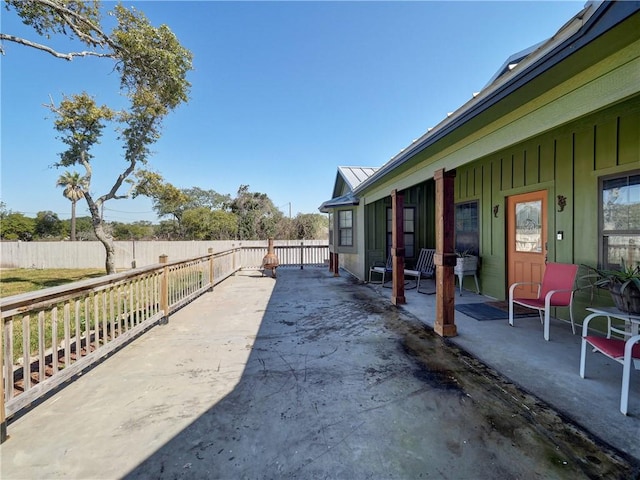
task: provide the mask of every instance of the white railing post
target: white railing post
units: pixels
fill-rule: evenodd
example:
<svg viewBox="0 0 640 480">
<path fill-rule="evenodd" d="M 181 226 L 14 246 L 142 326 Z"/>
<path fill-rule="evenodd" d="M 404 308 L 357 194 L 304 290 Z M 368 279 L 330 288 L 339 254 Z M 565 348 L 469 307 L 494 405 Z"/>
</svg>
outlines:
<svg viewBox="0 0 640 480">
<path fill-rule="evenodd" d="M 159 323 L 162 324 L 168 324 L 169 316 L 169 278 L 169 268 L 166 264 L 168 261 L 168 256 L 164 254 L 159 256 L 159 261 L 161 264 L 165 264 L 161 277 L 160 286 L 160 307 L 163 312 L 163 316 Z"/>
<path fill-rule="evenodd" d="M 209 291 L 213 291 L 214 285 L 214 250 L 211 246 L 208 250 L 209 256 L 209 279 L 210 287 Z"/>
</svg>

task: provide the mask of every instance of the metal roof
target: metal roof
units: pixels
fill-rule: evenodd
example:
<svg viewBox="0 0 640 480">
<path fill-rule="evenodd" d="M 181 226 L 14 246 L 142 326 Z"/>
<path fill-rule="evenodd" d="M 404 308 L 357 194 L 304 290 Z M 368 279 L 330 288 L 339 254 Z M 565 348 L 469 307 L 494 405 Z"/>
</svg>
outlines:
<svg viewBox="0 0 640 480">
<path fill-rule="evenodd" d="M 359 167 L 339 166 L 338 171 L 347 184 L 350 190 L 353 190 L 370 177 L 380 168 L 378 167 Z"/>
<path fill-rule="evenodd" d="M 334 208 L 355 205 L 359 205 L 359 199 L 352 193 L 354 192 L 350 192 L 345 195 L 328 200 L 322 203 L 319 209 L 322 212 L 327 213 Z"/>
</svg>

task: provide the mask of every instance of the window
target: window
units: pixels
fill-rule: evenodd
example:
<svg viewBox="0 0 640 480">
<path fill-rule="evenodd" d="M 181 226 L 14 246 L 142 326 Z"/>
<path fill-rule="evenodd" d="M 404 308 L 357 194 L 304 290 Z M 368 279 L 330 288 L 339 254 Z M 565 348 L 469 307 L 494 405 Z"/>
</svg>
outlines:
<svg viewBox="0 0 640 480">
<path fill-rule="evenodd" d="M 353 210 L 344 210 L 338 212 L 339 230 L 339 246 L 353 246 Z"/>
<path fill-rule="evenodd" d="M 619 268 L 622 258 L 627 265 L 637 265 L 640 261 L 640 172 L 635 172 L 627 175 L 603 179 L 601 183 L 600 208 L 600 236 L 601 250 L 600 261 L 602 268 L 609 269 Z"/>
<path fill-rule="evenodd" d="M 479 233 L 478 210 L 478 201 L 457 204 L 455 208 L 455 224 L 456 228 L 455 235 L 455 249 L 460 252 L 466 251 L 473 255 L 479 255 Z"/>
<path fill-rule="evenodd" d="M 405 257 L 410 258 L 415 256 L 415 207 L 404 207 L 404 221 L 403 225 L 404 233 L 404 237 Z M 392 208 L 387 208 L 387 251 L 390 255 L 392 246 L 392 225 L 393 223 Z"/>
</svg>

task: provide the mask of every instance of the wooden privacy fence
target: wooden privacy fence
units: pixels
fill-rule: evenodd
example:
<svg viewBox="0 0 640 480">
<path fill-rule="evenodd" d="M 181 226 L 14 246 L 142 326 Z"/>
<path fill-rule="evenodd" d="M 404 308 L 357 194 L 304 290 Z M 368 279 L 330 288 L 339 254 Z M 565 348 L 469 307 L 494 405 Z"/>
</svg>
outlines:
<svg viewBox="0 0 640 480">
<path fill-rule="evenodd" d="M 1 441 L 6 440 L 6 419 L 63 383 L 156 324 L 166 322 L 170 314 L 241 269 L 260 269 L 267 247 L 236 247 L 234 248 L 193 258 L 170 262 L 165 254 L 160 256 L 159 263 L 125 272 L 0 299 L 2 322 L 0 334 L 2 377 L 0 392 L 3 401 L 0 407 Z M 302 245 L 275 248 L 282 266 L 324 265 L 328 254 L 328 245 Z"/>
</svg>

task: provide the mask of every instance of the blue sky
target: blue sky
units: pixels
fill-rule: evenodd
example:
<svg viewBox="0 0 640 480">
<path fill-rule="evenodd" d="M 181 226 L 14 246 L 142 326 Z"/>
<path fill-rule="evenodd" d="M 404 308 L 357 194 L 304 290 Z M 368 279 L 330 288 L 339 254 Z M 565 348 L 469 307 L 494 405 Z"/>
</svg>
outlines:
<svg viewBox="0 0 640 480">
<path fill-rule="evenodd" d="M 165 121 L 162 139 L 155 144 L 149 166 L 178 188 L 198 187 L 234 196 L 240 184 L 250 185 L 250 191 L 266 193 L 285 214 L 315 213 L 322 202 L 330 198 L 338 166 L 380 166 L 466 101 L 483 87 L 508 56 L 551 36 L 585 5 L 583 1 L 423 2 L 286 2 L 144 1 L 123 3 L 142 10 L 154 25 L 167 24 L 194 56 L 190 102 L 177 108 Z M 53 128 L 53 117 L 42 105 L 85 90 L 113 108 L 125 105 L 118 91 L 118 79 L 109 60 L 88 58 L 67 62 L 25 47 L 7 43 L 1 61 L 1 199 L 8 209 L 35 216 L 38 211 L 53 210 L 62 218 L 70 217 L 70 203 L 54 185 L 62 171 L 50 167 L 64 149 Z M 105 194 L 125 164 L 115 134 L 108 134 L 95 152 L 93 195 Z M 105 220 L 113 221 L 157 220 L 148 199 L 112 200 L 105 205 Z M 2 9 L 1 32 L 38 39 L 11 14 Z M 78 215 L 87 215 L 86 204 L 78 204 Z"/>
</svg>

